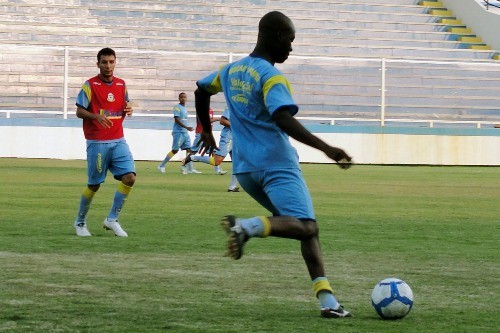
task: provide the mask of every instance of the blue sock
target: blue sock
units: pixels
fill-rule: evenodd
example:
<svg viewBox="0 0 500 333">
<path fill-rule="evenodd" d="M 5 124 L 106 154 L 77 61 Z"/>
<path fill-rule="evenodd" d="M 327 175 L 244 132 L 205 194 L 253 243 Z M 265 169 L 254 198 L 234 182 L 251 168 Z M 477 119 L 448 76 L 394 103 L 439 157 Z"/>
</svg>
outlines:
<svg viewBox="0 0 500 333">
<path fill-rule="evenodd" d="M 86 216 L 89 210 L 93 197 L 95 194 L 95 192 L 91 191 L 88 187 L 84 189 L 84 190 L 81 197 L 79 209 L 77 217 L 75 224 L 82 223 L 86 222 L 85 221 Z"/>
<path fill-rule="evenodd" d="M 191 160 L 194 161 L 198 161 L 203 163 L 210 164 L 210 156 L 206 155 L 202 156 L 198 155 L 193 155 L 192 157 L 191 155 Z"/>
<path fill-rule="evenodd" d="M 238 182 L 236 176 L 234 175 L 231 176 L 231 181 L 229 187 L 229 189 L 233 189 L 237 187 L 238 186 Z"/>
<path fill-rule="evenodd" d="M 164 167 L 168 162 L 175 154 L 174 154 L 171 152 L 169 152 L 162 162 L 161 161 L 160 167 Z"/>
<path fill-rule="evenodd" d="M 241 219 L 240 222 L 241 227 L 243 228 L 249 237 L 254 237 L 259 236 L 263 233 L 264 229 L 264 225 L 262 221 L 259 217 L 252 217 L 254 218 L 245 219 Z"/>
<path fill-rule="evenodd" d="M 117 190 L 116 190 L 114 198 L 112 207 L 107 218 L 117 220 L 120 213 L 122 209 L 128 195 L 132 188 L 122 183 L 119 183 Z"/>
</svg>

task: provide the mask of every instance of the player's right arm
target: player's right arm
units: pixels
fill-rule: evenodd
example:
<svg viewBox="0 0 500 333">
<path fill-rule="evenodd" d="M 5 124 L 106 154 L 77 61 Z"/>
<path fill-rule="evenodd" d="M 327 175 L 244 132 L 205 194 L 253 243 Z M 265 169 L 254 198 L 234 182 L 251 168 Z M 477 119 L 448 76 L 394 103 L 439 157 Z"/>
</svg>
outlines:
<svg viewBox="0 0 500 333">
<path fill-rule="evenodd" d="M 95 120 L 101 125 L 106 128 L 109 128 L 113 126 L 113 122 L 104 115 L 100 114 L 93 113 L 88 111 L 82 107 L 81 106 L 77 106 L 76 115 L 78 118 L 85 119 L 90 119 Z"/>
<path fill-rule="evenodd" d="M 223 91 L 220 80 L 220 72 L 221 69 L 212 73 L 196 82 L 197 88 L 194 93 L 195 95 L 195 107 L 197 115 L 203 129 L 200 135 L 201 143 L 199 152 L 203 155 L 207 152 L 211 155 L 216 148 L 217 150 L 217 146 L 214 136 L 213 138 L 212 126 L 210 118 L 210 106 L 211 96 Z"/>
<path fill-rule="evenodd" d="M 194 128 L 183 123 L 183 122 L 180 117 L 176 116 L 174 118 L 175 123 L 189 131 L 193 131 L 194 129 Z"/>
<path fill-rule="evenodd" d="M 202 155 L 206 153 L 212 154 L 212 153 L 217 146 L 215 139 L 213 135 L 211 122 L 209 110 L 210 108 L 210 101 L 212 94 L 201 88 L 195 89 L 195 107 L 197 116 L 201 124 L 203 129 L 200 135 L 200 139 L 201 143 L 199 151 Z"/>
<path fill-rule="evenodd" d="M 88 110 L 90 106 L 91 97 L 92 93 L 89 81 L 86 81 L 82 86 L 82 88 L 77 96 L 76 103 L 77 108 L 76 115 L 78 118 L 95 120 L 102 126 L 106 128 L 113 126 L 113 122 L 109 119 L 103 114 L 97 113 L 93 113 Z"/>
<path fill-rule="evenodd" d="M 230 127 L 230 123 L 229 119 L 225 118 L 227 117 L 222 116 L 220 119 L 220 124 L 226 127 Z"/>
</svg>

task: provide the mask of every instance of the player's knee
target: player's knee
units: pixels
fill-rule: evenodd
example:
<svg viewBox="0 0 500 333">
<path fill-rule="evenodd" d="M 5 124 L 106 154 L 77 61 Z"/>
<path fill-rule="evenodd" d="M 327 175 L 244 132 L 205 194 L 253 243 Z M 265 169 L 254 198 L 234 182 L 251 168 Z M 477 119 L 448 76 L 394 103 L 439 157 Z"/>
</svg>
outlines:
<svg viewBox="0 0 500 333">
<path fill-rule="evenodd" d="M 223 156 L 215 155 L 214 160 L 214 165 L 218 166 L 223 162 L 224 158 Z"/>
<path fill-rule="evenodd" d="M 130 187 L 132 187 L 134 184 L 136 179 L 136 175 L 133 173 L 129 173 L 125 175 L 124 175 L 121 180 L 123 183 L 124 184 Z"/>
<path fill-rule="evenodd" d="M 304 222 L 303 220 L 304 236 L 306 238 L 310 238 L 315 237 L 318 235 L 319 229 L 317 223 L 313 221 L 309 220 L 305 220 Z"/>
<path fill-rule="evenodd" d="M 96 192 L 99 190 L 100 186 L 100 184 L 96 184 L 98 185 L 88 185 L 88 187 L 91 191 Z"/>
</svg>

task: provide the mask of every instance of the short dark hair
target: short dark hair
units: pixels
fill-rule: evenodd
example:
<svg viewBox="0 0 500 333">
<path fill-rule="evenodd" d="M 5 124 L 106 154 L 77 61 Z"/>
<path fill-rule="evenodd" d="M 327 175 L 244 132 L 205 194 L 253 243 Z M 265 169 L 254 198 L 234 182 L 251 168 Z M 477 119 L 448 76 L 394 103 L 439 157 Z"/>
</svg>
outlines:
<svg viewBox="0 0 500 333">
<path fill-rule="evenodd" d="M 101 56 L 106 55 L 111 55 L 115 57 L 116 59 L 116 55 L 114 50 L 110 48 L 107 47 L 102 49 L 98 52 L 97 57 L 98 63 L 100 60 Z"/>
</svg>

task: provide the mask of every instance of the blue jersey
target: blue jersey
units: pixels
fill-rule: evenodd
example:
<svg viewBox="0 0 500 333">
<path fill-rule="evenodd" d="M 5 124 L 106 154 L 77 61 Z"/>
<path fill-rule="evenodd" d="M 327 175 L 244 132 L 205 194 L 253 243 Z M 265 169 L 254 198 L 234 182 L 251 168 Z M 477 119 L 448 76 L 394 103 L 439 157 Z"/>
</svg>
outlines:
<svg viewBox="0 0 500 333">
<path fill-rule="evenodd" d="M 177 116 L 187 127 L 188 125 L 188 115 L 187 110 L 184 105 L 178 104 L 173 108 L 174 120 Z M 178 133 L 180 132 L 184 133 L 188 133 L 188 130 L 174 122 L 172 133 Z"/>
<path fill-rule="evenodd" d="M 233 140 L 233 173 L 239 173 L 288 168 L 299 168 L 299 162 L 297 153 L 290 143 L 288 135 L 276 125 L 272 118 L 273 113 L 283 106 L 288 106 L 294 116 L 299 110 L 291 95 L 291 87 L 288 81 L 279 70 L 266 60 L 250 55 L 236 62 L 227 65 L 197 82 L 198 87 L 214 94 L 223 91 L 231 116 L 231 128 Z"/>
</svg>

